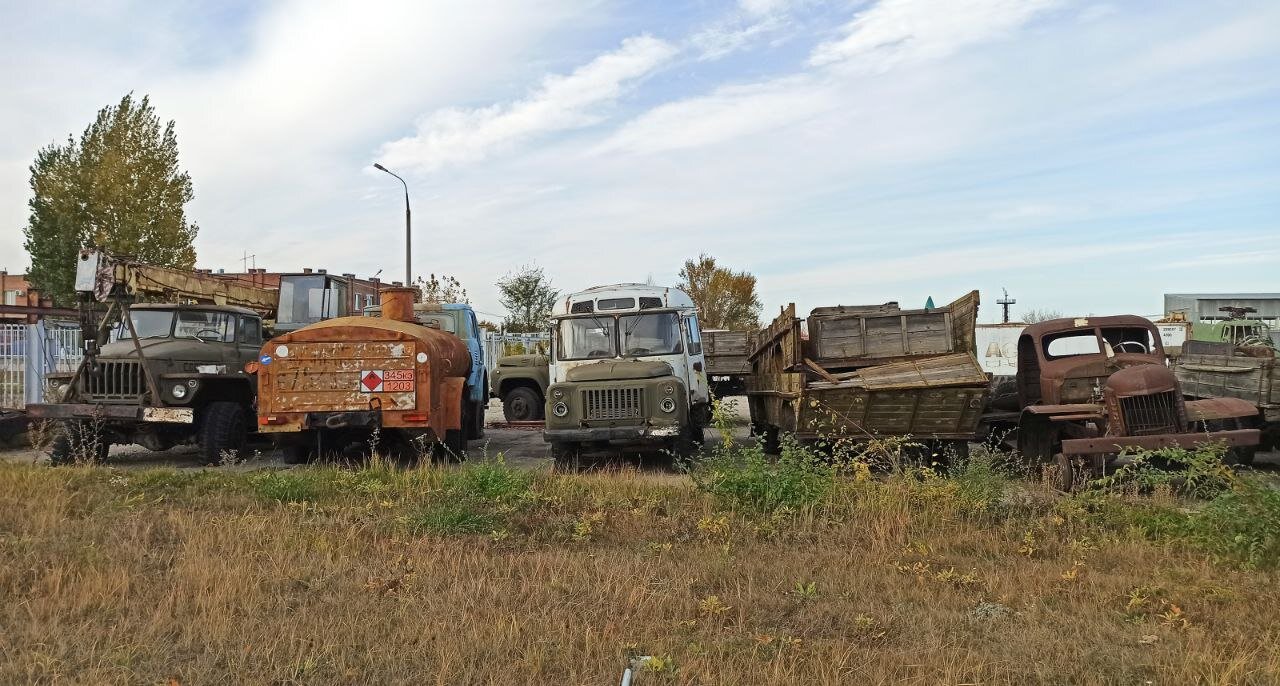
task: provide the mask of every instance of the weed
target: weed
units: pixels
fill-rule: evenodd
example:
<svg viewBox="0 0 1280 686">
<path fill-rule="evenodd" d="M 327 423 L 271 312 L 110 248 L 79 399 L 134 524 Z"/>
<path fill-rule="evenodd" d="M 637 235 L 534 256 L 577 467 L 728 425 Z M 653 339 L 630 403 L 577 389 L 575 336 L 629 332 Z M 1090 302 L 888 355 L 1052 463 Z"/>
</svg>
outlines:
<svg viewBox="0 0 1280 686">
<path fill-rule="evenodd" d="M 308 502 L 316 501 L 330 490 L 324 482 L 321 470 L 292 470 L 290 471 L 267 471 L 256 473 L 249 477 L 249 482 L 254 491 L 263 498 L 283 503 Z"/>
<path fill-rule="evenodd" d="M 759 444 L 746 444 L 716 447 L 712 454 L 697 464 L 689 474 L 700 490 L 711 494 L 721 508 L 768 513 L 783 507 L 799 510 L 817 504 L 832 491 L 836 476 L 836 469 L 812 450 L 787 437 L 783 440 L 781 454 L 776 460 L 769 458 Z"/>
<path fill-rule="evenodd" d="M 417 534 L 453 535 L 492 534 L 503 529 L 506 519 L 497 513 L 478 509 L 472 502 L 447 500 L 431 503 L 406 516 L 405 521 L 411 533 Z"/>
<path fill-rule="evenodd" d="M 792 595 L 802 600 L 814 600 L 818 598 L 818 591 L 816 582 L 811 581 L 809 582 L 797 582 L 791 592 Z"/>
</svg>

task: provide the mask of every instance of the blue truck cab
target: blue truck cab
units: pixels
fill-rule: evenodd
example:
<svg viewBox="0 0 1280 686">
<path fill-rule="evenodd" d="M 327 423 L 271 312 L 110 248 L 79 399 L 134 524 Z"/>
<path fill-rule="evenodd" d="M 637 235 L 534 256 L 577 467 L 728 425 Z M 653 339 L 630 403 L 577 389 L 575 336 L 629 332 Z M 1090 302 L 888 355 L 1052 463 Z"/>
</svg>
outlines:
<svg viewBox="0 0 1280 686">
<path fill-rule="evenodd" d="M 420 325 L 445 331 L 459 337 L 467 346 L 471 359 L 471 368 L 464 391 L 465 404 L 463 423 L 468 441 L 484 437 L 485 413 L 488 402 L 488 379 L 483 346 L 483 338 L 475 312 L 470 305 L 462 303 L 414 303 L 415 319 Z M 366 307 L 363 312 L 365 316 L 380 316 L 381 308 L 377 305 Z"/>
</svg>

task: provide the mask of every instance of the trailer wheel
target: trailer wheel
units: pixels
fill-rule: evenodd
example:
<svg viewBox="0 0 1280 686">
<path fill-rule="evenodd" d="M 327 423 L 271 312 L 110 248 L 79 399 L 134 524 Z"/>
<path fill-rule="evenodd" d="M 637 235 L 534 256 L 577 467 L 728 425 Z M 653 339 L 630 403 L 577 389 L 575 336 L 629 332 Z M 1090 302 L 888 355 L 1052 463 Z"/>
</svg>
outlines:
<svg viewBox="0 0 1280 686">
<path fill-rule="evenodd" d="M 520 421 L 535 421 L 544 417 L 544 403 L 537 392 L 526 386 L 519 386 L 507 392 L 502 398 L 504 415 L 505 419 L 509 422 Z"/>
<path fill-rule="evenodd" d="M 781 449 L 779 428 L 766 425 L 753 423 L 751 433 L 760 441 L 765 453 L 770 454 L 779 454 Z"/>
<path fill-rule="evenodd" d="M 209 404 L 205 411 L 204 421 L 199 434 L 199 444 L 198 453 L 205 464 L 219 464 L 223 458 L 224 453 L 240 455 L 244 450 L 248 428 L 247 414 L 240 403 L 229 401 L 216 401 Z"/>
</svg>

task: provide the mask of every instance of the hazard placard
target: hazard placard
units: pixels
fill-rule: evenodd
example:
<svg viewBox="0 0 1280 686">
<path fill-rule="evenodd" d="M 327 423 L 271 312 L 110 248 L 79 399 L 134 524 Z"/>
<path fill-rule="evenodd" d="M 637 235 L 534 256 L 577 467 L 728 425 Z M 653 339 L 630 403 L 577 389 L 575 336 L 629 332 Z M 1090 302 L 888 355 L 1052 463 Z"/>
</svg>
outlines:
<svg viewBox="0 0 1280 686">
<path fill-rule="evenodd" d="M 382 370 L 362 370 L 360 373 L 360 391 L 365 393 L 372 392 L 379 392 L 383 391 L 384 382 Z"/>
<path fill-rule="evenodd" d="M 390 392 L 410 392 L 414 390 L 415 381 L 413 369 L 401 369 L 399 370 L 361 370 L 360 375 L 360 392 L 365 393 Z"/>
</svg>

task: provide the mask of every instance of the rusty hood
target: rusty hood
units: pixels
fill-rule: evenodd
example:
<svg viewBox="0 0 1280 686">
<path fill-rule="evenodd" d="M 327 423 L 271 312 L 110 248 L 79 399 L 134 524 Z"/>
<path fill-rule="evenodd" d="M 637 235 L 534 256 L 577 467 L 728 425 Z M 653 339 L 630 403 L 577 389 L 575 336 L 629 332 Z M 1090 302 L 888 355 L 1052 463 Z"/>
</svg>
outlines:
<svg viewBox="0 0 1280 686">
<path fill-rule="evenodd" d="M 674 370 L 668 363 L 659 361 L 627 360 L 610 360 L 573 367 L 564 374 L 566 381 L 574 382 L 656 378 L 672 375 Z"/>
<path fill-rule="evenodd" d="M 1163 365 L 1157 364 L 1139 364 L 1119 369 L 1110 375 L 1106 382 L 1106 386 L 1119 397 L 1128 397 L 1152 395 L 1177 390 L 1177 382 L 1172 371 Z"/>
</svg>

